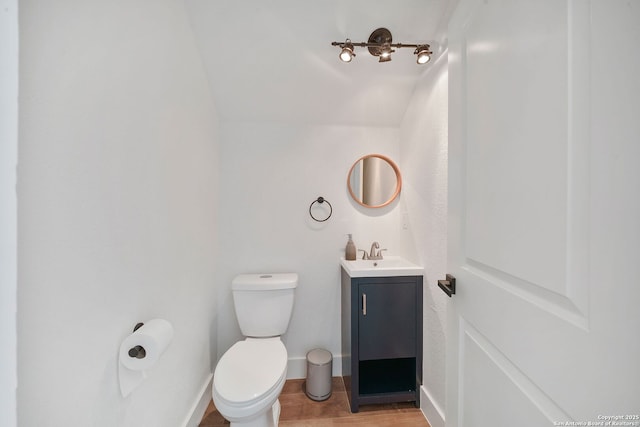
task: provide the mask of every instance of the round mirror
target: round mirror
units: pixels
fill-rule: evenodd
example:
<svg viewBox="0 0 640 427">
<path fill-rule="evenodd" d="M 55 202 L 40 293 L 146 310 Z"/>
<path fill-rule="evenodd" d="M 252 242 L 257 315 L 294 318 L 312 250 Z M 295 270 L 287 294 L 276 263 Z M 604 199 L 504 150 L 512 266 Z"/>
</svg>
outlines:
<svg viewBox="0 0 640 427">
<path fill-rule="evenodd" d="M 389 158 L 383 155 L 377 154 L 370 154 L 362 157 L 355 162 L 351 168 L 348 175 L 347 181 L 349 192 L 354 200 L 364 207 L 377 208 L 383 207 L 391 203 L 400 193 L 402 182 L 400 171 L 396 164 Z"/>
</svg>

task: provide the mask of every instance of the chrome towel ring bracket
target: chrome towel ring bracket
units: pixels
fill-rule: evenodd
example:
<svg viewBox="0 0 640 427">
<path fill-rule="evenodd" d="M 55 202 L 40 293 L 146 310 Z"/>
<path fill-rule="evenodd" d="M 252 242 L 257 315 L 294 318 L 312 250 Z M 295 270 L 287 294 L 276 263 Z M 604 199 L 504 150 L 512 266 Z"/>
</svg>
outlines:
<svg viewBox="0 0 640 427">
<path fill-rule="evenodd" d="M 309 208 L 309 213 L 312 219 L 318 222 L 324 222 L 328 220 L 331 216 L 332 214 L 332 206 L 328 200 L 321 196 L 320 195 L 317 199 L 312 202 Z M 325 202 L 328 206 L 329 207 L 329 211 L 328 215 L 323 219 L 320 219 L 314 216 L 312 212 L 312 210 L 316 204 L 319 206 L 323 205 Z"/>
</svg>

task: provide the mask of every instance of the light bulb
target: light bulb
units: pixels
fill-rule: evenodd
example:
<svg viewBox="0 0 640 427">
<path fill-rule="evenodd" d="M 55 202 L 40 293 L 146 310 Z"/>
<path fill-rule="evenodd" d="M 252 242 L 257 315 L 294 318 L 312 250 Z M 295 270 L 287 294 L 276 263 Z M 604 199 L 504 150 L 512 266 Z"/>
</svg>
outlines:
<svg viewBox="0 0 640 427">
<path fill-rule="evenodd" d="M 340 59 L 344 62 L 350 62 L 353 58 L 354 54 L 353 51 L 346 47 L 344 47 L 341 51 L 340 56 L 339 54 Z"/>
<path fill-rule="evenodd" d="M 344 62 L 351 62 L 351 61 L 355 55 L 354 51 L 354 47 L 350 40 L 348 38 L 342 46 L 342 49 L 339 55 L 340 59 Z"/>
<path fill-rule="evenodd" d="M 420 64 L 425 64 L 430 61 L 430 56 L 432 53 L 429 49 L 429 45 L 421 45 L 423 46 L 418 46 L 414 52 L 417 56 L 417 63 Z"/>
<path fill-rule="evenodd" d="M 424 64 L 430 61 L 430 55 L 428 54 L 423 52 L 423 53 L 418 54 L 417 59 L 417 63 L 420 64 Z"/>
</svg>

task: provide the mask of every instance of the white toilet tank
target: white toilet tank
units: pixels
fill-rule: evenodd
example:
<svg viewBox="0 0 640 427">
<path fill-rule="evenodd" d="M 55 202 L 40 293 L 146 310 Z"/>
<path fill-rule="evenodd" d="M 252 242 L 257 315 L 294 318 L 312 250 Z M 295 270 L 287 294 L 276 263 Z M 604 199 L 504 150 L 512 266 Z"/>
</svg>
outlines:
<svg viewBox="0 0 640 427">
<path fill-rule="evenodd" d="M 243 335 L 247 337 L 271 337 L 283 335 L 287 330 L 294 304 L 294 292 L 298 282 L 298 275 L 294 273 L 279 273 L 277 274 L 243 274 L 236 276 L 232 282 L 232 287 L 235 310 L 239 325 Z"/>
</svg>

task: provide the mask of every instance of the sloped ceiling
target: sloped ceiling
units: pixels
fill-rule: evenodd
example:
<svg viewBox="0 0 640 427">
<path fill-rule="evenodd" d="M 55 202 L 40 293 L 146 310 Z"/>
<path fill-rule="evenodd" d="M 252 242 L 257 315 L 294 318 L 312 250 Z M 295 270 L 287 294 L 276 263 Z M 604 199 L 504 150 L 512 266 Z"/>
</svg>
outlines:
<svg viewBox="0 0 640 427">
<path fill-rule="evenodd" d="M 339 48 L 329 45 L 333 41 L 343 41 L 348 38 L 355 42 L 366 41 L 373 30 L 386 26 L 392 33 L 394 43 L 430 43 L 435 50 L 441 47 L 435 41 L 448 0 L 185 0 L 221 121 L 261 121 L 348 125 L 397 126 L 401 120 L 417 80 L 429 65 L 417 65 L 411 48 L 397 50 L 391 62 L 381 64 L 363 48 L 356 48 L 356 58 L 350 63 L 343 63 L 338 59 Z"/>
</svg>

